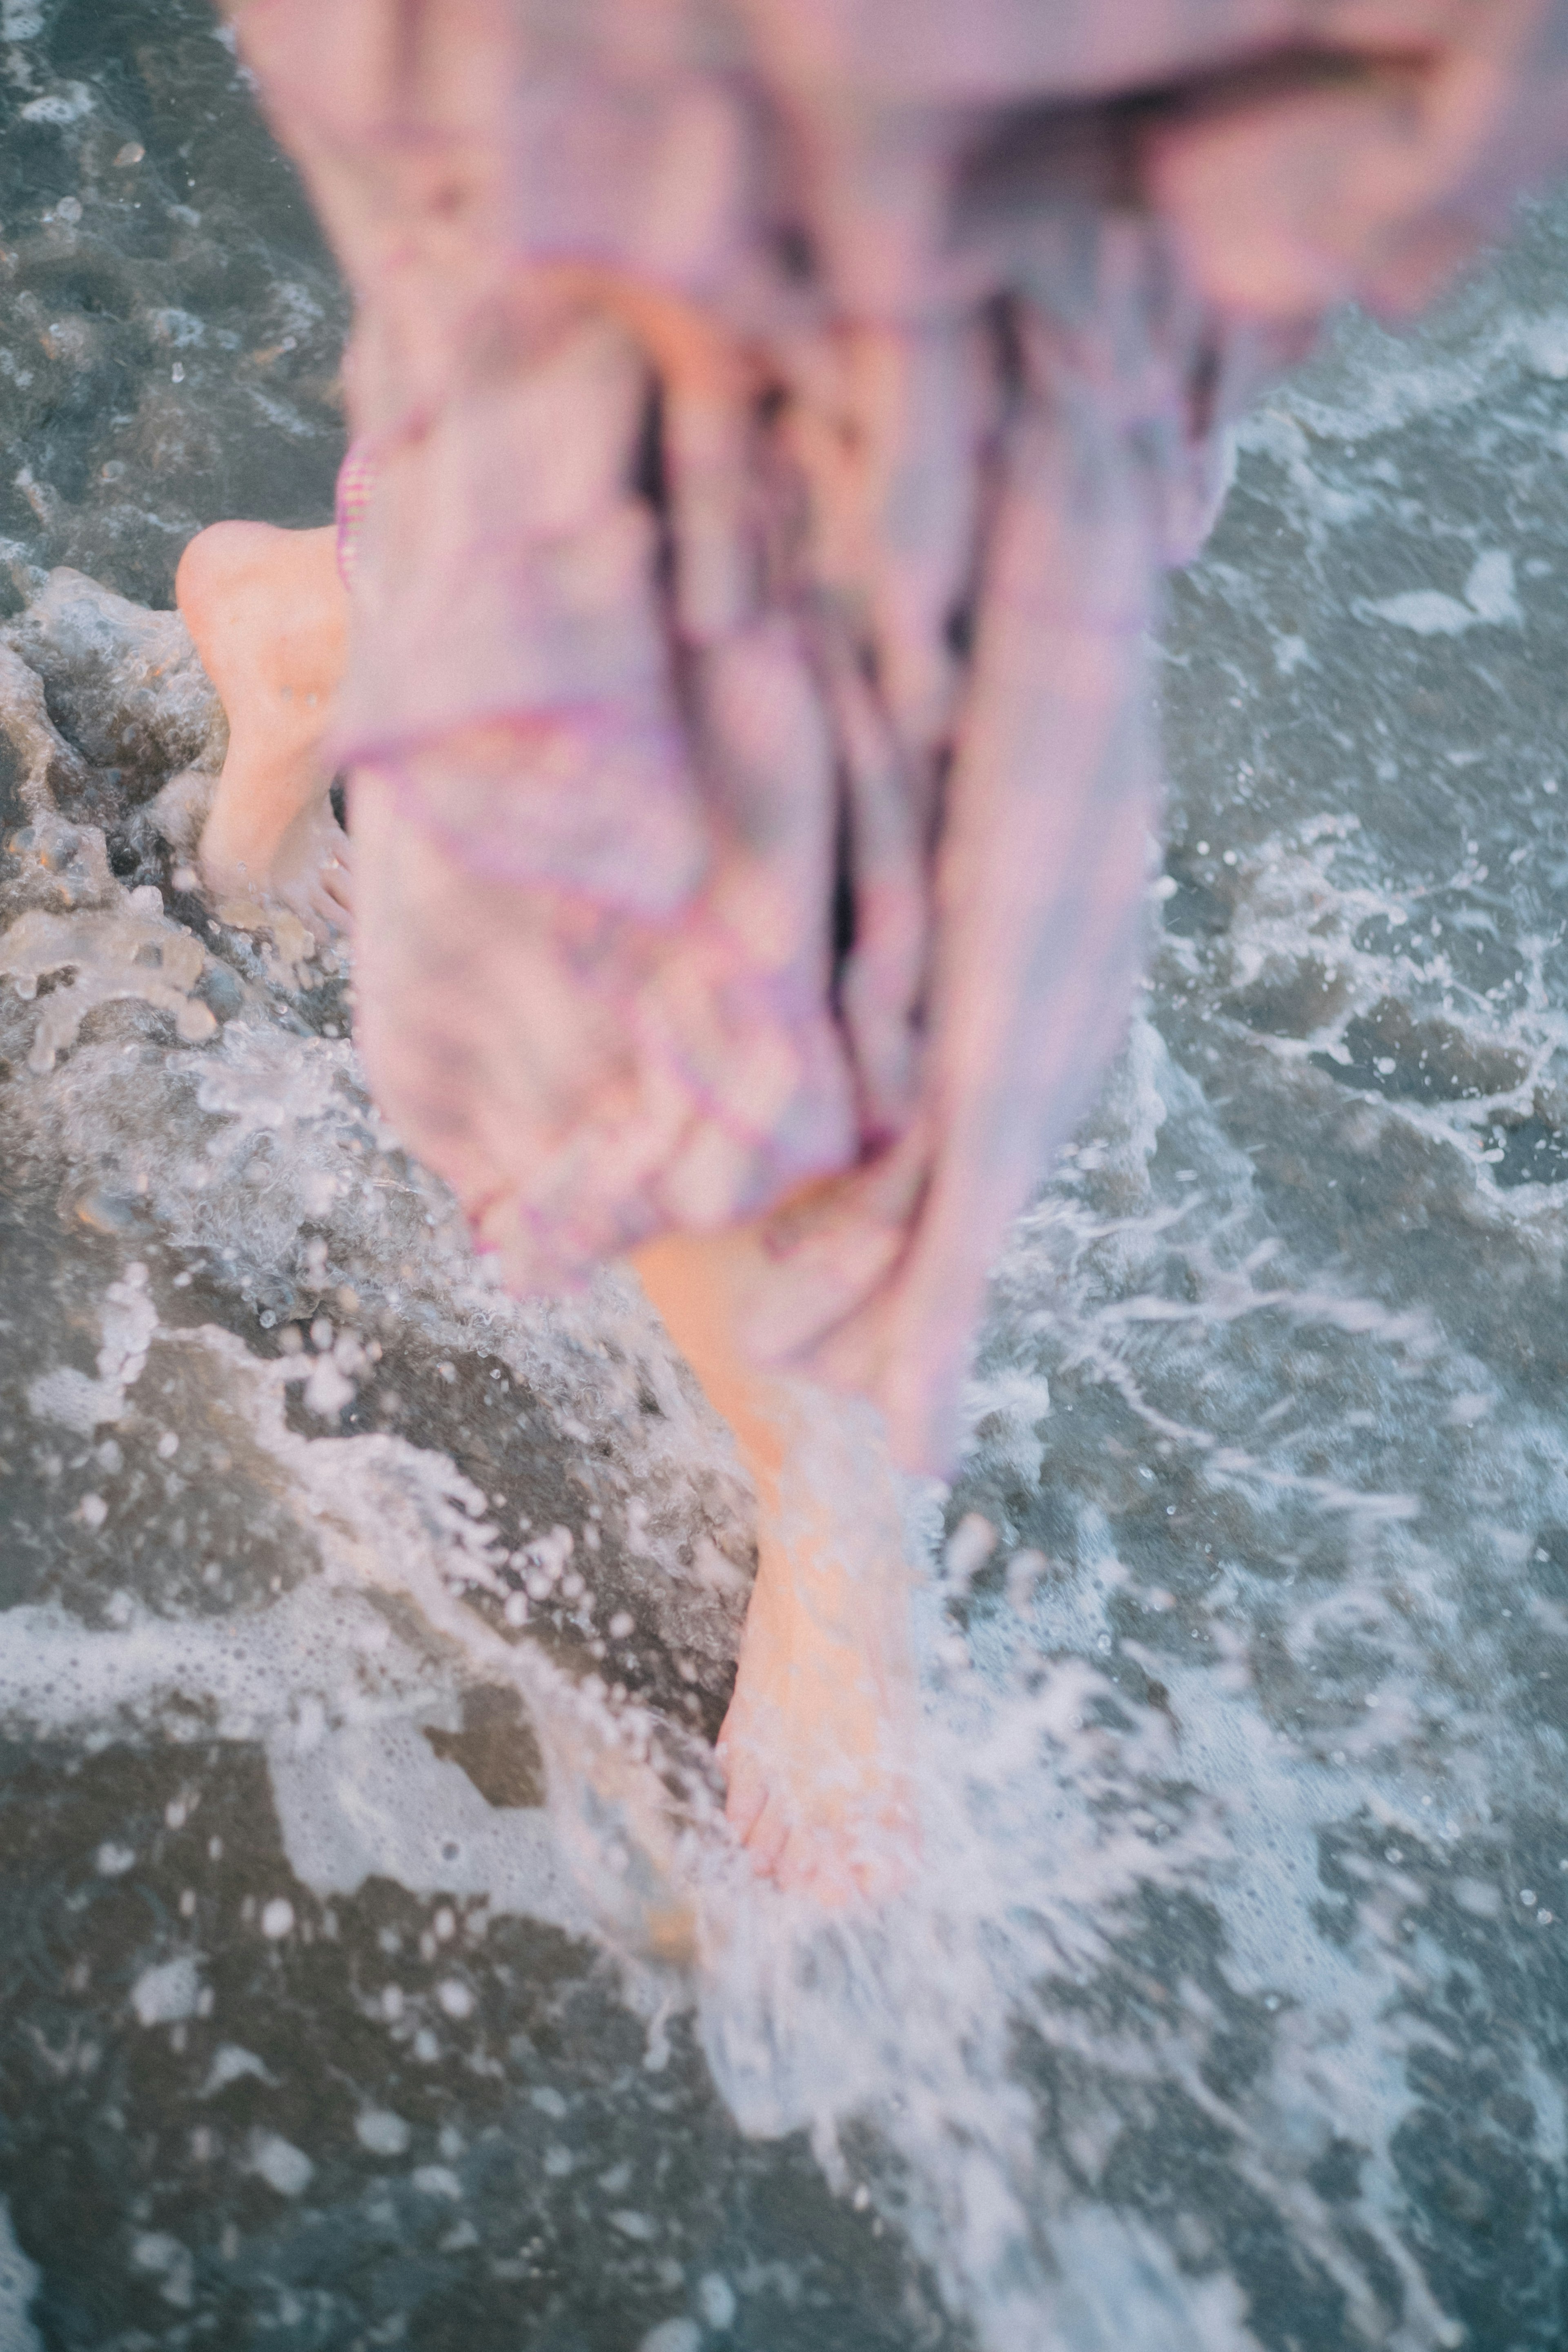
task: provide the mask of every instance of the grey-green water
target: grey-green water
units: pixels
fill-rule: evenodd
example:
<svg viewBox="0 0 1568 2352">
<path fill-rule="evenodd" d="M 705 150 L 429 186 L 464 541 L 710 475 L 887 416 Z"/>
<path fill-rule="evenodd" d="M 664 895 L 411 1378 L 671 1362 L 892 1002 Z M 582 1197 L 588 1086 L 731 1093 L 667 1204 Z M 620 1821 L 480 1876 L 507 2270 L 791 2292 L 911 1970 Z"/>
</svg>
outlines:
<svg viewBox="0 0 1568 2352">
<path fill-rule="evenodd" d="M 1568 215 L 1547 206 L 1433 327 L 1400 344 L 1357 325 L 1247 428 L 1234 497 L 1206 560 L 1173 593 L 1164 677 L 1173 789 L 1160 952 L 1126 1055 L 1001 1268 L 949 1530 L 963 1530 L 921 1604 L 927 1696 L 927 1869 L 888 1921 L 821 1931 L 734 1876 L 713 1829 L 700 1742 L 721 1713 L 749 1558 L 744 1498 L 722 1443 L 635 1296 L 611 1279 L 571 1309 L 516 1309 L 484 1286 L 437 1190 L 390 1147 L 358 1088 L 341 971 L 293 971 L 184 892 L 170 773 L 213 754 L 209 701 L 164 619 L 180 547 L 219 514 L 324 520 L 342 432 L 333 388 L 344 309 L 311 222 L 204 9 L 186 0 L 5 0 L 0 15 L 0 524 L 12 582 L 0 674 L 6 853 L 0 864 L 0 2352 L 194 2346 L 647 2352 L 953 2347 L 1201 2352 L 1552 2352 L 1567 2338 L 1568 1612 L 1563 647 L 1568 644 Z"/>
</svg>

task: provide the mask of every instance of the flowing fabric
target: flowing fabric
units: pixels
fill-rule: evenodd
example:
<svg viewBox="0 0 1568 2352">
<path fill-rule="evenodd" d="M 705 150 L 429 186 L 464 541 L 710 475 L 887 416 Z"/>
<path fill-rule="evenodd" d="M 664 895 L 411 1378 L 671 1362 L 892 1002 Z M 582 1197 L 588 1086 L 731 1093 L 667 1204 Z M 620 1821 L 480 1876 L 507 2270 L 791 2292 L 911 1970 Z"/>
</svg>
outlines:
<svg viewBox="0 0 1568 2352">
<path fill-rule="evenodd" d="M 236 22 L 279 131 L 299 158 L 357 297 L 349 381 L 356 445 L 353 628 L 337 754 L 353 773 L 361 1040 L 374 1087 L 408 1141 L 451 1181 L 515 1287 L 555 1287 L 662 1229 L 723 1231 L 741 1324 L 754 1351 L 868 1392 L 911 1466 L 947 1467 L 972 1331 L 999 1242 L 1115 1049 L 1139 967 L 1141 911 L 1159 799 L 1146 658 L 1159 573 L 1199 545 L 1224 486 L 1227 424 L 1347 294 L 1408 309 L 1497 221 L 1514 188 L 1568 148 L 1568 40 L 1544 0 L 1141 0 L 1124 8 L 1026 0 L 249 0 Z"/>
</svg>

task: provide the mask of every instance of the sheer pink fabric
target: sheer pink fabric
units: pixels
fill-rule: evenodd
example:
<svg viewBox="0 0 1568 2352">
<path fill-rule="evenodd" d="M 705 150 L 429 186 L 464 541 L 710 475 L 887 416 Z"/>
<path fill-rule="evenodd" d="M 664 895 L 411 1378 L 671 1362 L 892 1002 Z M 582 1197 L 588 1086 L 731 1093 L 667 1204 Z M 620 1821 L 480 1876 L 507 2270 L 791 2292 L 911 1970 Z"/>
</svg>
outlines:
<svg viewBox="0 0 1568 2352">
<path fill-rule="evenodd" d="M 352 591 L 357 572 L 360 542 L 374 482 L 374 471 L 363 440 L 353 441 L 340 468 L 335 488 L 336 558 L 340 576 L 345 588 Z"/>
<path fill-rule="evenodd" d="M 516 1286 L 555 1286 L 661 1228 L 723 1229 L 752 1344 L 875 1395 L 907 1462 L 943 1468 L 986 1267 L 1116 1044 L 1138 966 L 1140 910 L 1158 796 L 1143 651 L 1158 573 L 1200 542 L 1222 482 L 1224 424 L 1345 293 L 1408 308 L 1568 142 L 1561 10 L 1521 0 L 250 0 L 237 20 L 277 127 L 299 157 L 357 295 L 351 406 L 369 466 L 338 754 L 353 771 L 361 1037 L 374 1087 L 411 1143 L 452 1181 Z"/>
</svg>

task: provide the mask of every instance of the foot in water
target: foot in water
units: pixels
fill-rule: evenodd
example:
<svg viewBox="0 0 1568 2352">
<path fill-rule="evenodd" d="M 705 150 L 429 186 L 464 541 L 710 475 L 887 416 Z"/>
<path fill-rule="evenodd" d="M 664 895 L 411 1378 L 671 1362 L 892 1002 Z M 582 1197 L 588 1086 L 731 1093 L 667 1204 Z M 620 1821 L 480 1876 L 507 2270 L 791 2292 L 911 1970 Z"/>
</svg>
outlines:
<svg viewBox="0 0 1568 2352">
<path fill-rule="evenodd" d="M 762 1873 L 828 1904 L 891 1895 L 908 1880 L 919 1850 L 910 1759 L 918 1705 L 909 1629 L 909 1579 L 894 1471 L 874 1409 L 801 1380 L 756 1372 L 738 1355 L 728 1277 L 733 1238 L 680 1235 L 646 1245 L 634 1259 L 646 1288 L 712 1402 L 730 1423 L 757 1493 L 759 1560 L 732 1696 L 717 1747 L 728 1776 L 727 1819 Z"/>
<path fill-rule="evenodd" d="M 321 940 L 347 929 L 350 914 L 348 840 L 333 815 L 321 748 L 344 658 L 348 598 L 338 572 L 334 528 L 289 531 L 263 523 L 230 521 L 210 526 L 187 545 L 176 576 L 176 601 L 229 722 L 230 744 L 200 844 L 203 877 L 218 910 L 243 923 L 263 921 L 268 906 L 287 908 Z"/>
</svg>

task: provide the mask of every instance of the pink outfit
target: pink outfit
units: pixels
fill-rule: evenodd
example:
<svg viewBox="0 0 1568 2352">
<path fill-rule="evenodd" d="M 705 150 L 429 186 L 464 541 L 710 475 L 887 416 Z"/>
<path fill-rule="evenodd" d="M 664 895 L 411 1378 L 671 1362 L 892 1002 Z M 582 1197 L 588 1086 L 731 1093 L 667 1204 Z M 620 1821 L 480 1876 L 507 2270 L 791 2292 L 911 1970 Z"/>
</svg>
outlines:
<svg viewBox="0 0 1568 2352">
<path fill-rule="evenodd" d="M 753 1344 L 875 1395 L 907 1462 L 945 1468 L 971 1333 L 1004 1231 L 1091 1093 L 1131 998 L 1157 788 L 1143 650 L 1161 568 L 1187 559 L 1213 518 L 1227 416 L 1308 341 L 1323 306 L 1355 289 L 1396 307 L 1418 299 L 1522 176 L 1568 149 L 1567 48 L 1547 0 L 247 0 L 238 27 L 279 132 L 300 161 L 358 298 L 340 543 L 356 608 L 337 749 L 354 771 L 361 1034 L 373 1084 L 409 1141 L 452 1181 L 518 1288 L 559 1285 L 654 1232 L 759 1218 L 748 1295 Z M 854 938 L 832 929 L 847 885 Z"/>
<path fill-rule="evenodd" d="M 345 589 L 353 591 L 358 568 L 360 545 L 375 474 L 363 437 L 353 440 L 340 468 L 335 488 L 336 551 L 338 569 Z"/>
</svg>

